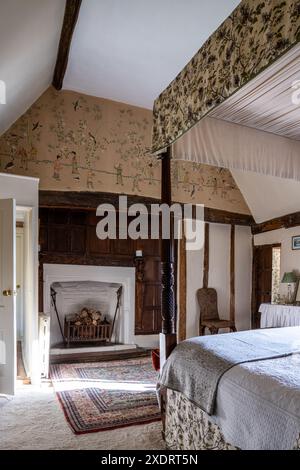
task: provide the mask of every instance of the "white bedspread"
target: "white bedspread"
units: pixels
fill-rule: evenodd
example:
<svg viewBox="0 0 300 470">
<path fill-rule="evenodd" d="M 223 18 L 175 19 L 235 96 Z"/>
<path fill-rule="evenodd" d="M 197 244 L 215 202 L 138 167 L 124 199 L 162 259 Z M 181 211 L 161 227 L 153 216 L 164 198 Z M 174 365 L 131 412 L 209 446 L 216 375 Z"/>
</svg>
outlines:
<svg viewBox="0 0 300 470">
<path fill-rule="evenodd" d="M 256 450 L 260 449 L 271 450 L 287 450 L 292 448 L 300 434 L 300 353 L 287 357 L 249 363 L 236 366 L 224 374 L 219 384 L 216 405 L 216 412 L 213 418 L 219 425 L 227 441 L 233 445 L 244 450 Z"/>
</svg>

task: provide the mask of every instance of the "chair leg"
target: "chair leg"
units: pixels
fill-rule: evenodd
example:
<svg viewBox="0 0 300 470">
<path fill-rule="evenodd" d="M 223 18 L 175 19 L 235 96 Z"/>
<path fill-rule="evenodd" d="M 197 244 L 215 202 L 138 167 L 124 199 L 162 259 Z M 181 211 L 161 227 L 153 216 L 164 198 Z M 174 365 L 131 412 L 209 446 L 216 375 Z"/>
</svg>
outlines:
<svg viewBox="0 0 300 470">
<path fill-rule="evenodd" d="M 205 328 L 207 327 L 200 325 L 199 331 L 199 335 L 202 336 L 206 335 L 205 334 Z"/>
<path fill-rule="evenodd" d="M 235 326 L 234 326 L 230 328 L 230 332 L 234 332 L 233 333 L 237 332 L 237 330 Z"/>
<path fill-rule="evenodd" d="M 209 329 L 211 333 L 211 335 L 217 335 L 219 331 L 219 329 L 215 327 L 212 327 Z"/>
</svg>

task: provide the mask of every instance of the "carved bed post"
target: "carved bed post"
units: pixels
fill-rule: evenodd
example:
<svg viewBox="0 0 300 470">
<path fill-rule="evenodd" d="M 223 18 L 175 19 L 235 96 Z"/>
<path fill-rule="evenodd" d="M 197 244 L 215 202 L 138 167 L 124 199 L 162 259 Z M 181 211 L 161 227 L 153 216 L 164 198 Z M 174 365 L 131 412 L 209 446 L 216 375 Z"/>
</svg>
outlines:
<svg viewBox="0 0 300 470">
<path fill-rule="evenodd" d="M 174 233 L 173 214 L 171 214 L 170 221 L 171 228 L 170 231 L 170 239 L 162 239 L 161 246 L 161 260 L 162 282 L 162 332 L 160 336 L 160 366 L 162 367 L 164 363 L 173 350 L 177 343 L 176 328 L 176 314 L 174 264 Z M 171 147 L 169 147 L 161 156 L 162 165 L 161 190 L 161 202 L 170 206 L 172 202 L 171 187 Z"/>
</svg>

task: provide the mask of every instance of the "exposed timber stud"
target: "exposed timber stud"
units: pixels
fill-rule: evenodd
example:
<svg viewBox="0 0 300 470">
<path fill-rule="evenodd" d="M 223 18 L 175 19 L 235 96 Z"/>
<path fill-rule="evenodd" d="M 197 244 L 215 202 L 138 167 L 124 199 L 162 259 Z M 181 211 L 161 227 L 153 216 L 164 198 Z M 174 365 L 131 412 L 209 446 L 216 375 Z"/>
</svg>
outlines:
<svg viewBox="0 0 300 470">
<path fill-rule="evenodd" d="M 209 286 L 209 246 L 210 226 L 206 221 L 205 226 L 205 230 L 204 249 L 204 253 L 203 274 L 203 285 L 202 283 L 203 288 L 207 289 Z"/>
<path fill-rule="evenodd" d="M 231 226 L 230 253 L 230 320 L 235 323 L 235 226 L 233 225 Z"/>
</svg>

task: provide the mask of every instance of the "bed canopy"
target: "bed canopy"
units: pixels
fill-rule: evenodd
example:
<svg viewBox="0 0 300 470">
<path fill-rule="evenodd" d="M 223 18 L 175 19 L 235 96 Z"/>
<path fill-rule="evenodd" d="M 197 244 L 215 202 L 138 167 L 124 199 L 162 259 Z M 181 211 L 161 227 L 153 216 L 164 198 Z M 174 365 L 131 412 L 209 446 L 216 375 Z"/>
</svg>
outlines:
<svg viewBox="0 0 300 470">
<path fill-rule="evenodd" d="M 223 167 L 257 172 L 275 176 L 300 180 L 300 85 L 300 52 L 300 0 L 243 0 L 230 16 L 207 41 L 194 57 L 154 103 L 153 153 L 161 153 L 172 144 L 174 158 L 199 162 Z"/>
<path fill-rule="evenodd" d="M 250 171 L 275 176 L 300 180 L 300 85 L 300 12 L 300 0 L 243 0 L 230 16 L 206 42 L 194 57 L 154 103 L 154 119 L 152 148 L 154 154 L 159 154 L 162 161 L 162 202 L 171 202 L 170 164 L 171 150 L 173 158 L 198 162 L 233 169 Z M 162 351 L 168 355 L 176 343 L 176 308 L 174 290 L 173 239 L 162 242 L 162 303 L 163 331 Z"/>
</svg>

